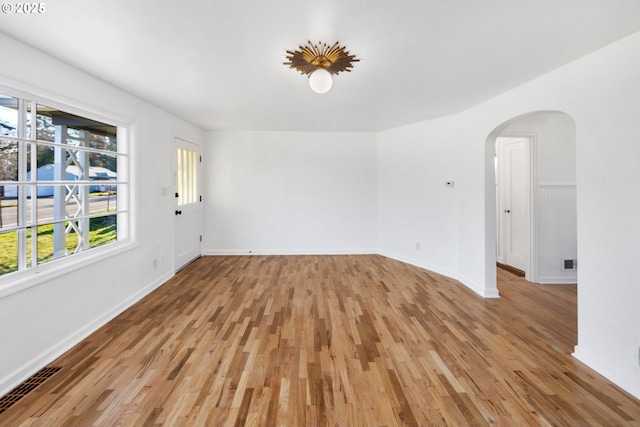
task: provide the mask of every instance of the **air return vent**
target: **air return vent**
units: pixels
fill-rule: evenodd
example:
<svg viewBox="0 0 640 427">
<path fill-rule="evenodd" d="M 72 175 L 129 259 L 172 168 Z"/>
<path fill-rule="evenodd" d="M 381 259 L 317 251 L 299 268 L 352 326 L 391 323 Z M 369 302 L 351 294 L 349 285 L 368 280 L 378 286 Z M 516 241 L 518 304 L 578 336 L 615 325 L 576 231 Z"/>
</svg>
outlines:
<svg viewBox="0 0 640 427">
<path fill-rule="evenodd" d="M 8 408 L 39 386 L 61 369 L 58 367 L 45 367 L 30 377 L 7 394 L 0 399 L 0 413 L 4 412 Z"/>
</svg>

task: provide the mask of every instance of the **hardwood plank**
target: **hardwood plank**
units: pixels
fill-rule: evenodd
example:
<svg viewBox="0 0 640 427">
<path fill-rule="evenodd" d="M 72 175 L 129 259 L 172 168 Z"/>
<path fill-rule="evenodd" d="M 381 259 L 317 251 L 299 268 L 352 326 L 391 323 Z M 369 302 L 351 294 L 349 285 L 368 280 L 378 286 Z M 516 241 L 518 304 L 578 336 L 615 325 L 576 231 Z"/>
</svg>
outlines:
<svg viewBox="0 0 640 427">
<path fill-rule="evenodd" d="M 533 285 L 506 271 L 497 270 L 501 299 L 486 301 L 452 279 L 377 255 L 357 256 L 283 256 L 203 257 L 185 268 L 171 280 L 51 364 L 63 369 L 0 415 L 0 425 L 21 426 L 121 425 L 125 426 L 200 425 L 257 426 L 398 426 L 503 425 L 507 426 L 594 425 L 640 426 L 640 402 L 570 356 L 577 339 L 576 285 Z"/>
</svg>

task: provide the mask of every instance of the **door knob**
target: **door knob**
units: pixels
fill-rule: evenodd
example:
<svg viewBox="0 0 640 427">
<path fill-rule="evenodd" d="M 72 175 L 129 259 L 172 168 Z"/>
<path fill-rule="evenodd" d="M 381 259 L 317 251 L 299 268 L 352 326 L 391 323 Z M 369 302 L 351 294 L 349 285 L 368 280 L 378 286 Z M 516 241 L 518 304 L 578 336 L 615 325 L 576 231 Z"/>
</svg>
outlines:
<svg viewBox="0 0 640 427">
<path fill-rule="evenodd" d="M 181 215 L 182 213 L 182 211 L 180 210 L 176 210 L 175 213 L 175 215 Z"/>
<path fill-rule="evenodd" d="M 510 213 L 510 210 L 505 210 L 505 213 Z"/>
</svg>

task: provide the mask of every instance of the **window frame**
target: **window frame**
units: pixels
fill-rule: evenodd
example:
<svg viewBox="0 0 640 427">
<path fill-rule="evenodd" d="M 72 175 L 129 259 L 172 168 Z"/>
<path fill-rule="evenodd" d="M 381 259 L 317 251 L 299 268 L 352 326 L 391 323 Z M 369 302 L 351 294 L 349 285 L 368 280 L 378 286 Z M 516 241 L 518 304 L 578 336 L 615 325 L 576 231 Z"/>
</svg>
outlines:
<svg viewBox="0 0 640 427">
<path fill-rule="evenodd" d="M 0 93 L 22 100 L 30 101 L 32 110 L 38 105 L 43 105 L 82 117 L 111 125 L 117 127 L 117 143 L 118 175 L 117 182 L 125 183 L 118 188 L 117 235 L 117 241 L 91 248 L 40 264 L 0 276 L 0 299 L 15 293 L 43 283 L 95 263 L 123 253 L 137 247 L 137 216 L 135 172 L 136 168 L 135 145 L 137 133 L 137 124 L 133 121 L 104 111 L 95 107 L 9 79 L 0 74 Z M 35 121 L 29 138 L 11 138 L 15 140 L 35 143 L 37 136 Z M 30 185 L 25 172 L 24 185 Z M 18 250 L 27 250 L 20 246 Z"/>
</svg>

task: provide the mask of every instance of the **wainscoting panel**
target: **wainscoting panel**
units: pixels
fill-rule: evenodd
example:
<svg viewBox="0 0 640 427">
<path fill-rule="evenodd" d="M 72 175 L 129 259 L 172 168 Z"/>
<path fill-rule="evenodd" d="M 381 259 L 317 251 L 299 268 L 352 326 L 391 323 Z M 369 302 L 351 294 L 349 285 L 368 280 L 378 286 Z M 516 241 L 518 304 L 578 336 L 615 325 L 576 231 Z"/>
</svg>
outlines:
<svg viewBox="0 0 640 427">
<path fill-rule="evenodd" d="M 565 269 L 565 260 L 577 260 L 577 234 L 576 211 L 576 186 L 572 184 L 539 184 L 537 191 L 538 226 L 539 272 L 539 283 L 577 283 L 577 268 L 571 269 Z"/>
</svg>

